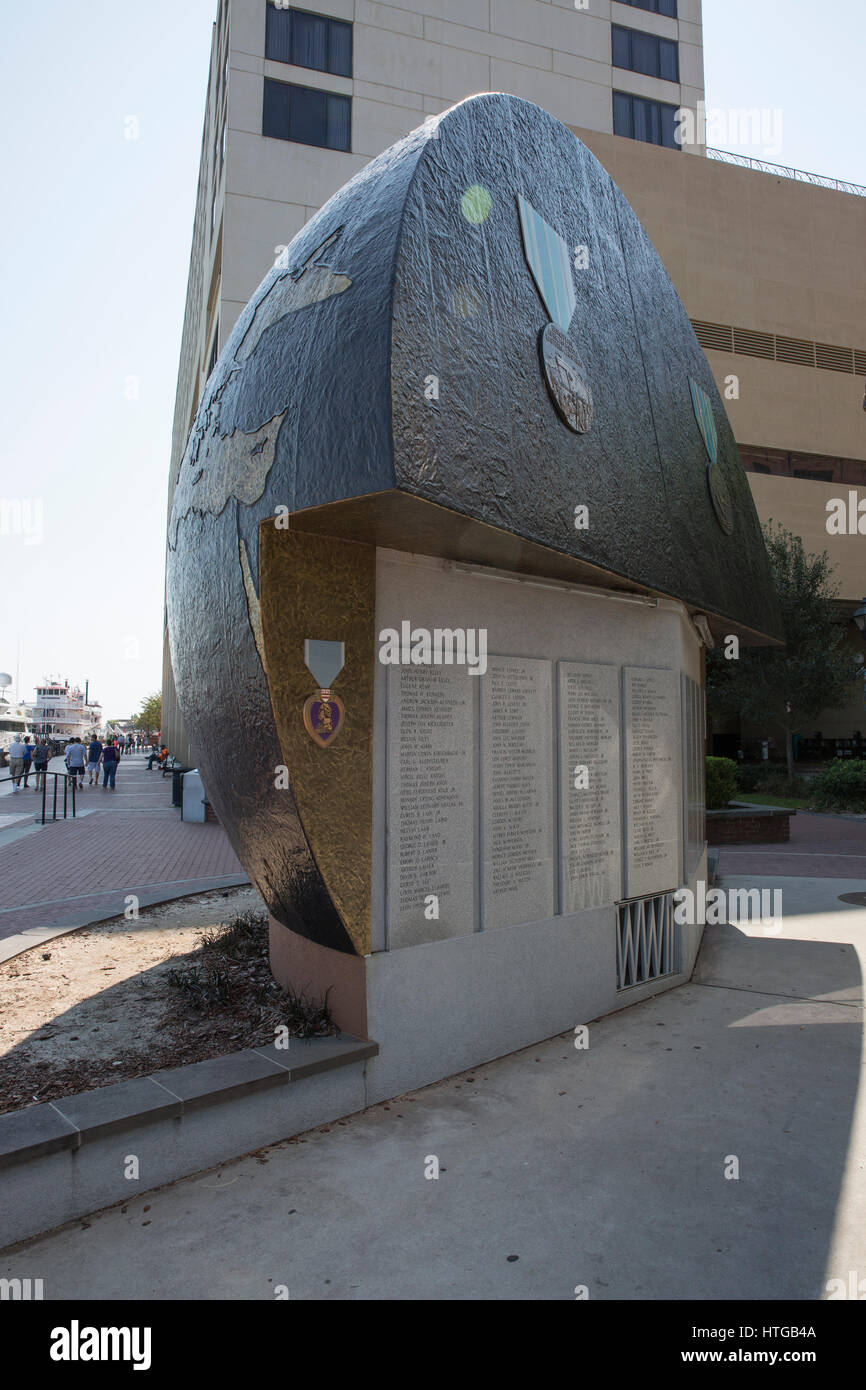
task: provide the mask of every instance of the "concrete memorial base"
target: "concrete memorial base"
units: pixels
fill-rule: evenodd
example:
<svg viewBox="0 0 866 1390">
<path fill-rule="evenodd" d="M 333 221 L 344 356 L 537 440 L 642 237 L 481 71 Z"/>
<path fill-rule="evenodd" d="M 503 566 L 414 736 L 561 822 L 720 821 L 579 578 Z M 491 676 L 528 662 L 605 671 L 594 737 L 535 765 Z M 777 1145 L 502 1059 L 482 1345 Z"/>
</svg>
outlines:
<svg viewBox="0 0 866 1390">
<path fill-rule="evenodd" d="M 684 606 L 674 601 L 607 592 L 380 547 L 375 552 L 373 609 L 377 636 L 408 626 L 418 640 L 441 629 L 466 634 L 466 650 L 484 657 L 472 665 L 383 661 L 384 641 L 372 672 L 370 947 L 352 954 L 321 944 L 270 917 L 271 965 L 279 983 L 326 1002 L 340 1028 L 380 1045 L 368 1069 L 368 1101 L 388 1098 L 564 1032 L 689 978 L 701 928 L 674 927 L 665 934 L 658 921 L 675 890 L 705 875 L 702 811 L 696 775 L 703 747 L 688 726 L 689 689 L 701 683 L 701 644 Z M 352 822 L 336 808 L 321 849 L 327 853 Z M 346 722 L 358 717 L 359 702 L 346 695 Z M 667 954 L 650 957 L 663 936 Z"/>
<path fill-rule="evenodd" d="M 608 906 L 536 923 L 457 936 L 403 950 L 354 957 L 314 944 L 271 919 L 271 967 L 278 982 L 318 998 L 327 994 L 330 1013 L 341 1030 L 376 1041 L 379 1051 L 366 1065 L 366 1104 L 372 1104 L 437 1081 L 577 1027 L 685 982 L 691 977 L 703 930 L 702 926 L 682 926 L 679 972 L 618 992 L 615 977 L 615 908 Z M 697 879 L 706 877 L 705 856 L 687 885 L 694 891 Z"/>
</svg>

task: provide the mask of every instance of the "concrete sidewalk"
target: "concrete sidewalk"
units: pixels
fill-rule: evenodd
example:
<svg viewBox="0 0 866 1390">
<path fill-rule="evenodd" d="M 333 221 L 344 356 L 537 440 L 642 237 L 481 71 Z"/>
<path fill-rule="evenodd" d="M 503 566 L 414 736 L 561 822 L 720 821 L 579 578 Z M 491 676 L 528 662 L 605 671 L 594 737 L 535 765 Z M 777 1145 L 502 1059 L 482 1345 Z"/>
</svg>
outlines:
<svg viewBox="0 0 866 1390">
<path fill-rule="evenodd" d="M 786 917 L 782 936 L 766 937 L 760 926 L 709 928 L 693 982 L 590 1025 L 588 1050 L 576 1050 L 570 1033 L 157 1192 L 130 1196 L 127 1202 L 0 1257 L 0 1277 L 43 1278 L 45 1299 L 273 1299 L 275 1285 L 287 1285 L 291 1299 L 572 1299 L 582 1285 L 593 1299 L 822 1299 L 827 1280 L 866 1270 L 866 1122 L 856 1099 L 861 1075 L 861 999 L 866 912 L 837 901 L 851 881 L 797 879 L 797 910 Z M 722 886 L 773 886 L 773 881 L 751 879 Z M 440 1177 L 425 1178 L 436 1158 Z"/>
<path fill-rule="evenodd" d="M 180 810 L 171 805 L 171 779 L 147 768 L 143 753 L 123 756 L 116 777 L 116 790 L 85 786 L 77 795 L 77 817 L 39 825 L 33 820 L 41 809 L 41 795 L 29 790 L 5 794 L 0 804 L 7 815 L 27 816 L 27 820 L 0 831 L 0 962 L 62 932 L 122 914 L 129 894 L 145 906 L 204 891 L 249 882 L 221 826 L 181 822 Z"/>
</svg>

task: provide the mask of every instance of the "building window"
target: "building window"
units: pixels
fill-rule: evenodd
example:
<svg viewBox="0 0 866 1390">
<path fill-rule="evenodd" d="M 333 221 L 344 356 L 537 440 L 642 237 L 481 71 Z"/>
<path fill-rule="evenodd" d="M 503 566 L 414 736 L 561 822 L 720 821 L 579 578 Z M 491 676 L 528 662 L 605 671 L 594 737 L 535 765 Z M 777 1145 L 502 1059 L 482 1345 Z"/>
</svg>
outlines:
<svg viewBox="0 0 866 1390">
<path fill-rule="evenodd" d="M 676 115 L 679 108 L 669 104 L 643 98 L 626 93 L 613 91 L 613 122 L 615 134 L 674 149 L 681 149 L 674 136 L 677 126 Z"/>
<path fill-rule="evenodd" d="M 265 58 L 346 77 L 352 77 L 352 24 L 301 10 L 281 8 L 272 3 L 267 4 Z"/>
<path fill-rule="evenodd" d="M 813 469 L 803 469 L 793 468 L 792 473 L 794 478 L 825 482 L 830 482 L 834 481 L 834 475 L 832 471 L 828 471 Z"/>
<path fill-rule="evenodd" d="M 677 18 L 677 7 L 676 0 L 621 0 L 622 3 L 641 9 L 673 18 Z"/>
<path fill-rule="evenodd" d="M 351 139 L 351 99 L 346 96 L 266 79 L 264 86 L 263 135 L 336 150 L 349 151 Z"/>
<path fill-rule="evenodd" d="M 207 371 L 208 378 L 213 370 L 217 362 L 219 354 L 219 320 L 217 320 Z"/>
<path fill-rule="evenodd" d="M 679 82 L 677 43 L 645 32 L 612 25 L 612 62 L 614 66 L 624 68 L 646 75 L 674 82 Z"/>
</svg>

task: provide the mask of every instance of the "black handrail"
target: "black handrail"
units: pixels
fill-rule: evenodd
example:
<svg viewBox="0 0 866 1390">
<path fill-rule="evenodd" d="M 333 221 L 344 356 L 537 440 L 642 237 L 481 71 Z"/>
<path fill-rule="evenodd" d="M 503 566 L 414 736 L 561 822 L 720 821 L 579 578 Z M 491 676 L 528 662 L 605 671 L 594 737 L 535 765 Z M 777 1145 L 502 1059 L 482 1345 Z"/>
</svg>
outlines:
<svg viewBox="0 0 866 1390">
<path fill-rule="evenodd" d="M 63 819 L 70 818 L 76 818 L 76 773 L 52 771 L 44 767 L 42 771 L 46 780 L 48 775 L 54 778 L 52 813 L 51 819 L 58 820 L 57 805 L 57 779 L 61 776 L 64 780 L 63 807 Z M 41 824 L 46 824 L 46 804 L 47 780 L 42 781 L 42 795 Z M 17 776 L 0 777 L 0 782 L 7 781 L 20 782 L 25 774 L 23 772 Z M 68 806 L 68 784 L 71 780 L 72 784 L 71 809 L 71 816 L 67 816 Z M 31 767 L 27 775 L 37 775 L 37 770 Z"/>
<path fill-rule="evenodd" d="M 70 780 L 72 784 L 72 818 L 76 817 L 76 783 L 77 773 L 69 773 L 49 772 L 46 768 L 46 775 L 52 775 L 54 779 L 53 814 L 52 819 L 57 820 L 57 777 L 64 777 L 63 810 L 63 818 L 67 819 L 67 807 L 68 787 Z M 46 824 L 45 810 L 46 788 L 46 782 L 43 782 L 42 824 Z"/>
</svg>

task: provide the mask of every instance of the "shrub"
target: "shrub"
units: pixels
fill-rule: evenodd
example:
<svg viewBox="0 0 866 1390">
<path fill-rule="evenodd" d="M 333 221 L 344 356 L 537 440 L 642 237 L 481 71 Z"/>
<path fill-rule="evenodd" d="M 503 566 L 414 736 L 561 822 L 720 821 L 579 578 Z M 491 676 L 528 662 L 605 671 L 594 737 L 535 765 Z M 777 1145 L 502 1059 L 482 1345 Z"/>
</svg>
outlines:
<svg viewBox="0 0 866 1390">
<path fill-rule="evenodd" d="M 789 778 L 785 769 L 782 765 L 765 762 L 758 764 L 741 764 L 737 766 L 737 783 L 739 792 L 762 794 L 775 797 L 809 798 L 811 792 L 811 785 L 807 779 L 799 776 Z"/>
<path fill-rule="evenodd" d="M 812 804 L 818 810 L 846 812 L 866 812 L 866 761 L 859 759 L 850 761 L 838 761 L 830 765 L 815 777 L 810 787 Z"/>
<path fill-rule="evenodd" d="M 327 990 L 323 999 L 309 997 L 301 990 L 283 990 L 271 974 L 268 958 L 268 917 L 265 913 L 243 912 L 218 926 L 198 932 L 198 948 L 191 963 L 173 967 L 167 973 L 167 982 L 176 992 L 177 1015 L 183 1020 L 191 1010 L 200 1015 L 208 1015 L 219 1023 L 231 1020 L 234 1026 L 246 1032 L 250 1046 L 272 1042 L 275 1028 L 287 1028 L 289 1036 L 301 1038 L 336 1034 L 340 1031 L 329 1015 Z M 240 1037 L 242 1033 L 234 1033 L 228 1042 Z"/>
<path fill-rule="evenodd" d="M 749 793 L 757 791 L 765 777 L 764 768 L 768 765 L 763 763 L 739 763 L 737 767 L 737 778 L 738 790 Z"/>
<path fill-rule="evenodd" d="M 790 778 L 783 772 L 778 772 L 775 776 L 767 780 L 759 790 L 763 790 L 769 795 L 777 797 L 783 797 L 787 796 L 800 799 L 808 799 L 811 794 L 811 786 L 808 779 L 798 776 Z"/>
<path fill-rule="evenodd" d="M 267 914 L 248 911 L 237 915 L 211 930 L 204 930 L 199 933 L 199 941 L 205 951 L 216 952 L 238 960 L 268 955 L 268 919 Z"/>
<path fill-rule="evenodd" d="M 724 809 L 737 792 L 737 765 L 731 759 L 707 756 L 706 761 L 706 806 L 708 810 Z"/>
<path fill-rule="evenodd" d="M 217 1005 L 229 1004 L 232 997 L 232 982 L 226 971 L 218 966 L 209 966 L 202 973 L 197 966 L 170 969 L 167 974 L 168 983 L 180 991 L 183 997 L 190 1006 L 197 1011 L 207 1010 Z"/>
</svg>

